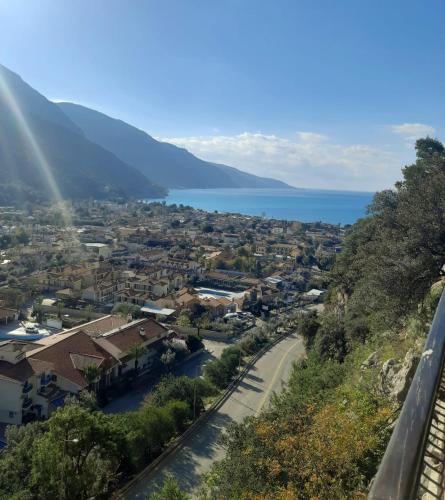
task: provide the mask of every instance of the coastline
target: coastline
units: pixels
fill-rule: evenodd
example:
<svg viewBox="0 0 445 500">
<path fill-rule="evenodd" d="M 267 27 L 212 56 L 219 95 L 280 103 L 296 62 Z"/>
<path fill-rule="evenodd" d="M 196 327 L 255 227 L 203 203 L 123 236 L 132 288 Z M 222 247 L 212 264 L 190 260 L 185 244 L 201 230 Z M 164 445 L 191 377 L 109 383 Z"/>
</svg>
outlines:
<svg viewBox="0 0 445 500">
<path fill-rule="evenodd" d="M 350 225 L 366 215 L 366 209 L 375 193 L 369 192 L 308 189 L 309 188 L 282 188 L 278 189 L 252 188 L 217 188 L 215 189 L 170 189 L 166 198 L 149 199 L 143 200 L 148 203 L 153 202 L 165 202 L 169 204 L 180 204 L 187 205 L 210 212 L 235 213 L 250 216 L 258 216 L 270 219 L 306 222 L 321 222 L 331 224 Z"/>
</svg>

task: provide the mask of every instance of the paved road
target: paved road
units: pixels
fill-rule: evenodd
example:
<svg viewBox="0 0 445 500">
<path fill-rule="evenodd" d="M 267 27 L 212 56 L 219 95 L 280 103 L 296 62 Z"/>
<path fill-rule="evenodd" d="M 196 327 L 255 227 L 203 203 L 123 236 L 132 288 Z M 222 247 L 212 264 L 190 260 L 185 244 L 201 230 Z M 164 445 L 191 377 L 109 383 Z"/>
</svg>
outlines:
<svg viewBox="0 0 445 500">
<path fill-rule="evenodd" d="M 147 500 L 147 495 L 160 488 L 167 474 L 173 475 L 178 481 L 182 489 L 194 495 L 199 485 L 200 476 L 208 471 L 214 461 L 222 458 L 224 451 L 217 443 L 217 438 L 225 427 L 232 421 L 240 422 L 247 416 L 258 413 L 263 407 L 267 405 L 273 392 L 279 392 L 283 383 L 288 379 L 293 362 L 304 354 L 304 348 L 300 338 L 292 335 L 283 340 L 266 353 L 251 369 L 240 383 L 237 389 L 198 431 L 147 475 L 143 477 L 126 492 L 125 499 Z"/>
</svg>

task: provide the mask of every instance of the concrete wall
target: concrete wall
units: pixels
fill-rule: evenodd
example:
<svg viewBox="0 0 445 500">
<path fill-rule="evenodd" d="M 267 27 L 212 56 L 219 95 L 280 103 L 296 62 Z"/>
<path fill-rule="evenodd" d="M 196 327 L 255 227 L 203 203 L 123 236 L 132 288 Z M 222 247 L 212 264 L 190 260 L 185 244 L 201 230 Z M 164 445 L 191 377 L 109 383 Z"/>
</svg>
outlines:
<svg viewBox="0 0 445 500">
<path fill-rule="evenodd" d="M 21 424 L 22 420 L 22 385 L 20 382 L 2 378 L 0 378 L 0 422 L 10 424 Z"/>
<path fill-rule="evenodd" d="M 81 317 L 86 319 L 86 312 L 82 310 L 75 309 L 69 308 L 64 308 L 60 311 L 62 315 L 67 314 L 73 317 L 79 318 Z M 57 306 L 42 306 L 42 310 L 44 313 L 57 314 L 59 313 Z M 91 312 L 87 314 L 91 319 L 91 320 L 99 318 L 105 316 L 104 314 L 95 312 Z"/>
<path fill-rule="evenodd" d="M 221 340 L 223 341 L 227 340 L 233 336 L 230 331 L 226 332 L 221 332 L 209 330 L 199 329 L 199 335 L 205 339 L 217 340 Z M 179 333 L 183 335 L 187 335 L 191 334 L 198 335 L 198 329 L 194 327 L 181 327 L 175 325 L 174 328 Z"/>
</svg>

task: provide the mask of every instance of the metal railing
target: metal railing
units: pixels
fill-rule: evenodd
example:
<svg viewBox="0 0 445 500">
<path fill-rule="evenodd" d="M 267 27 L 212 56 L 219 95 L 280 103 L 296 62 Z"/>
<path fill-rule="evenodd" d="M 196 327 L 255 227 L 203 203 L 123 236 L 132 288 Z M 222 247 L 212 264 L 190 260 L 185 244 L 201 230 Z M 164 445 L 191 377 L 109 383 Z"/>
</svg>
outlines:
<svg viewBox="0 0 445 500">
<path fill-rule="evenodd" d="M 369 495 L 369 500 L 391 500 L 434 499 L 445 498 L 444 491 L 445 414 L 445 380 L 444 376 L 445 340 L 445 290 L 437 307 L 421 358 L 392 435 L 376 476 L 373 481 Z"/>
</svg>

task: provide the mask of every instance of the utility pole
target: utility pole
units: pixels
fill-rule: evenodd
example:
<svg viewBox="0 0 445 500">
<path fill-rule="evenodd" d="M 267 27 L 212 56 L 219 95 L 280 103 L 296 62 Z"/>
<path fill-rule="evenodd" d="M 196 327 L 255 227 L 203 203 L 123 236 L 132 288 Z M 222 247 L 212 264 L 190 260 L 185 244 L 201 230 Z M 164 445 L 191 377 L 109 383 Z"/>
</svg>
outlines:
<svg viewBox="0 0 445 500">
<path fill-rule="evenodd" d="M 196 407 L 197 389 L 197 379 L 199 375 L 199 366 L 196 366 L 196 376 L 194 380 L 194 387 L 193 406 L 193 421 L 197 420 L 196 419 Z"/>
</svg>

